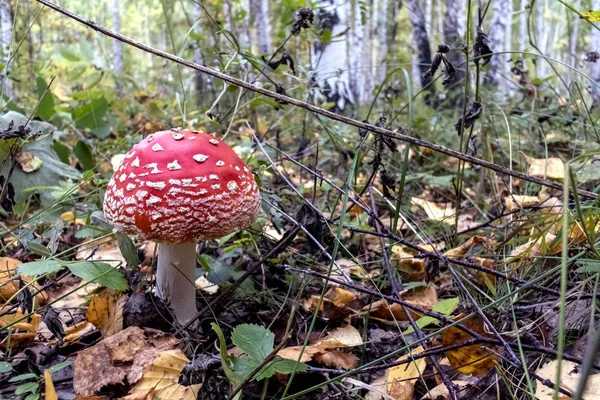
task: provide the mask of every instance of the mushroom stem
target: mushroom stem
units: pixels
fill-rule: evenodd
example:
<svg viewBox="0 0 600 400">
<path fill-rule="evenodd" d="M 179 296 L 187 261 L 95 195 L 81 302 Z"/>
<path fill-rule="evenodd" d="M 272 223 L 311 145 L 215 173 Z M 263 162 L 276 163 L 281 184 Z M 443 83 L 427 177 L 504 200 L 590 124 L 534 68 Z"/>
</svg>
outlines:
<svg viewBox="0 0 600 400">
<path fill-rule="evenodd" d="M 156 278 L 156 285 L 158 297 L 164 300 L 170 307 L 174 311 L 176 319 L 180 324 L 184 324 L 196 315 L 197 310 L 196 305 L 195 273 L 196 265 L 196 242 L 176 244 L 160 243 L 158 251 L 158 262 Z"/>
</svg>

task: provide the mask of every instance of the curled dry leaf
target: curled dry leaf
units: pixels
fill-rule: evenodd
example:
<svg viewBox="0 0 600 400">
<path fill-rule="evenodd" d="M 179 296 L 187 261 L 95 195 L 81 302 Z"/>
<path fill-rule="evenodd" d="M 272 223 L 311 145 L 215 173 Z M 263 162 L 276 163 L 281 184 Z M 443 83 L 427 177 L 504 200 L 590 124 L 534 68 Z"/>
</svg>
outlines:
<svg viewBox="0 0 600 400">
<path fill-rule="evenodd" d="M 391 262 L 397 269 L 407 274 L 407 279 L 410 281 L 421 281 L 425 276 L 425 258 L 417 258 L 412 254 L 403 246 L 393 246 L 391 250 Z"/>
<path fill-rule="evenodd" d="M 86 334 L 93 331 L 95 328 L 93 324 L 88 321 L 83 321 L 70 327 L 65 330 L 65 335 L 63 338 L 63 342 L 72 342 L 76 341 Z"/>
<path fill-rule="evenodd" d="M 540 203 L 540 199 L 536 196 L 516 195 L 510 195 L 503 198 L 506 211 L 511 212 L 521 208 L 536 206 Z"/>
<path fill-rule="evenodd" d="M 278 352 L 277 356 L 296 361 L 302 352 L 301 362 L 307 362 L 313 360 L 323 363 L 326 365 L 342 369 L 349 369 L 356 368 L 359 359 L 352 354 L 341 352 L 333 349 L 348 348 L 362 345 L 363 343 L 360 333 L 351 324 L 329 333 L 324 339 L 320 340 L 314 344 L 306 346 L 303 353 L 302 350 L 303 346 L 294 346 L 283 349 Z"/>
<path fill-rule="evenodd" d="M 41 319 L 40 314 L 25 314 L 16 308 L 13 312 L 0 316 L 0 332 L 10 325 L 11 331 L 10 335 L 6 336 L 0 343 L 1 347 L 11 346 L 11 347 L 26 343 L 35 339 Z M 0 315 L 9 310 L 10 306 L 6 305 L 0 309 Z"/>
<path fill-rule="evenodd" d="M 86 315 L 86 319 L 90 322 L 101 332 L 104 337 L 108 337 L 123 329 L 123 309 L 127 299 L 126 295 L 118 298 L 108 290 L 105 290 L 99 295 L 93 297 L 88 308 Z"/>
<path fill-rule="evenodd" d="M 475 235 L 461 245 L 455 248 L 449 250 L 444 253 L 444 257 L 445 256 L 453 258 L 461 258 L 466 255 L 471 248 L 477 244 L 486 242 L 488 238 L 481 236 Z"/>
<path fill-rule="evenodd" d="M 0 257 L 0 301 L 8 301 L 11 297 L 15 296 L 19 288 L 19 282 L 15 278 L 17 274 L 17 266 L 22 262 L 12 258 L 4 257 Z"/>
<path fill-rule="evenodd" d="M 496 354 L 486 349 L 480 344 L 474 344 L 445 352 L 452 366 L 458 372 L 465 375 L 484 376 L 490 369 L 495 367 L 498 358 Z M 442 336 L 442 341 L 444 346 L 460 344 L 472 339 L 472 336 L 453 326 L 443 331 Z M 471 329 L 482 336 L 491 337 L 484 328 L 483 320 L 479 316 L 475 316 L 465 321 L 461 322 L 461 325 Z M 461 319 L 465 315 L 459 315 L 456 320 Z"/>
<path fill-rule="evenodd" d="M 565 166 L 562 160 L 558 158 L 537 159 L 529 157 L 523 153 L 522 154 L 526 160 L 529 166 L 528 169 L 528 174 L 537 177 L 546 179 L 559 180 L 564 179 Z"/>
<path fill-rule="evenodd" d="M 22 151 L 18 154 L 16 158 L 17 163 L 19 164 L 24 173 L 31 173 L 36 171 L 40 169 L 43 165 L 43 161 L 39 158 L 34 155 L 34 154 Z"/>
<path fill-rule="evenodd" d="M 356 295 L 350 291 L 337 287 L 331 287 L 324 296 L 320 306 L 320 313 L 322 318 L 327 319 L 333 319 L 340 320 L 345 318 L 354 311 L 347 307 L 356 299 Z M 314 295 L 303 301 L 303 308 L 308 312 L 314 312 L 319 304 L 320 296 Z"/>
<path fill-rule="evenodd" d="M 212 283 L 203 275 L 196 279 L 195 284 L 196 288 L 203 291 L 208 294 L 215 294 L 217 293 L 219 289 L 218 285 Z"/>
<path fill-rule="evenodd" d="M 402 298 L 405 302 L 421 307 L 426 310 L 431 311 L 433 307 L 438 301 L 437 289 L 432 285 L 425 287 L 419 287 L 401 292 Z M 370 317 L 388 321 L 392 320 L 403 321 L 408 320 L 407 316 L 404 311 L 402 305 L 396 303 L 390 304 L 385 300 L 381 300 L 373 303 L 370 307 Z M 413 318 L 417 319 L 422 316 L 415 312 L 411 311 Z M 369 306 L 365 306 L 362 311 L 369 312 Z"/>
<path fill-rule="evenodd" d="M 420 399 L 423 400 L 451 400 L 452 398 L 448 390 L 448 387 L 443 383 L 442 383 L 430 390 Z M 459 398 L 463 398 L 462 395 L 475 385 L 467 381 L 461 380 L 455 380 L 451 382 L 454 384 L 456 392 Z"/>
<path fill-rule="evenodd" d="M 50 371 L 46 369 L 44 371 L 45 393 L 45 400 L 58 400 L 58 398 L 52 379 Z"/>
<path fill-rule="evenodd" d="M 578 387 L 581 376 L 580 366 L 573 362 L 562 359 L 562 365 L 560 379 L 560 383 L 561 387 L 573 393 Z M 600 374 L 593 374 L 588 377 L 585 391 L 583 395 L 584 399 L 594 400 L 600 399 Z M 536 372 L 537 375 L 552 382 L 556 382 L 557 374 L 558 360 L 553 360 L 540 367 Z M 536 391 L 535 395 L 538 400 L 554 400 L 554 390 L 544 385 L 538 381 L 536 387 Z"/>
<path fill-rule="evenodd" d="M 511 251 L 510 256 L 506 261 L 506 263 L 510 263 L 524 259 L 556 254 L 560 252 L 562 248 L 562 243 L 559 238 L 557 241 L 555 234 L 547 232 L 534 239 L 529 240 L 528 242 L 516 247 Z"/>
<path fill-rule="evenodd" d="M 425 212 L 427 214 L 428 218 L 435 221 L 444 222 L 451 225 L 455 224 L 455 210 L 452 204 L 448 203 L 437 203 L 414 197 L 411 200 L 411 204 L 421 207 Z"/>
<path fill-rule="evenodd" d="M 184 366 L 189 360 L 181 350 L 175 349 L 162 352 L 145 368 L 142 377 L 130 391 L 130 395 L 142 394 L 144 399 L 149 400 L 157 398 L 164 400 L 196 400 L 198 392 L 202 385 L 200 384 L 187 386 L 179 385 L 178 380 Z"/>
</svg>

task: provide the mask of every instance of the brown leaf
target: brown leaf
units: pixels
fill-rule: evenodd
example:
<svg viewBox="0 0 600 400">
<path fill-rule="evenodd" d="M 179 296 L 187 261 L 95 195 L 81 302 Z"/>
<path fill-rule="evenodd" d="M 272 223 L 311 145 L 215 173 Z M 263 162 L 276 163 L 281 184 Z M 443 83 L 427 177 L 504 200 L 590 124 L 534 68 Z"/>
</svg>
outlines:
<svg viewBox="0 0 600 400">
<path fill-rule="evenodd" d="M 6 257 L 0 257 L 0 300 L 4 301 L 8 301 L 11 297 L 15 296 L 14 299 L 16 299 L 16 294 L 19 289 L 18 281 L 14 279 L 17 275 L 17 266 L 21 264 L 21 261 L 12 258 Z"/>
<path fill-rule="evenodd" d="M 455 248 L 449 250 L 444 253 L 444 256 L 452 258 L 455 258 L 459 259 L 466 255 L 471 248 L 477 244 L 486 242 L 488 238 L 481 236 L 475 235 L 461 245 Z"/>
<path fill-rule="evenodd" d="M 178 380 L 184 366 L 189 360 L 182 351 L 177 349 L 161 352 L 145 369 L 142 377 L 131 390 L 129 394 L 144 393 L 147 400 L 151 400 L 155 398 L 159 398 L 163 400 L 196 400 L 198 391 L 201 388 L 202 384 L 187 386 L 179 385 Z"/>
<path fill-rule="evenodd" d="M 410 281 L 419 281 L 424 279 L 425 275 L 425 258 L 415 258 L 413 254 L 409 253 L 403 246 L 393 246 L 391 253 L 391 261 L 397 269 L 407 274 L 407 279 Z"/>
<path fill-rule="evenodd" d="M 331 350 L 324 353 L 318 353 L 314 356 L 314 360 L 318 362 L 327 366 L 334 367 L 340 369 L 344 369 L 348 370 L 356 368 L 359 360 L 358 357 L 351 353 L 347 353 L 335 350 Z"/>
<path fill-rule="evenodd" d="M 371 384 L 372 388 L 365 398 L 375 400 L 383 399 L 406 400 L 413 400 L 414 386 L 417 380 L 423 373 L 426 367 L 426 362 L 424 358 L 420 358 L 409 363 L 396 366 L 387 369 L 384 376 L 376 379 Z M 422 346 L 417 347 L 409 353 L 397 359 L 398 362 L 406 359 L 411 355 L 420 354 L 423 350 Z"/>
<path fill-rule="evenodd" d="M 483 348 L 482 344 L 475 344 L 444 352 L 451 364 L 459 373 L 467 375 L 484 376 L 492 368 L 496 366 L 498 357 L 493 353 Z M 444 346 L 448 346 L 463 343 L 473 337 L 456 327 L 452 326 L 442 332 L 442 341 Z M 491 337 L 484 329 L 483 320 L 478 316 L 474 316 L 460 324 L 476 332 L 482 336 Z M 455 319 L 460 319 L 464 316 L 459 316 Z"/>
<path fill-rule="evenodd" d="M 26 343 L 35 339 L 41 319 L 40 314 L 23 314 L 20 310 L 16 309 L 13 312 L 0 316 L 0 330 L 4 330 L 9 324 L 11 329 L 11 334 L 5 337 L 0 344 L 1 347 L 6 347 L 9 343 L 11 347 Z M 0 315 L 10 307 L 7 305 L 0 309 Z"/>
<path fill-rule="evenodd" d="M 94 330 L 95 329 L 94 325 L 87 321 L 83 321 L 67 328 L 65 331 L 65 335 L 63 339 L 64 342 L 69 342 L 76 341 L 86 334 Z"/>
<path fill-rule="evenodd" d="M 541 178 L 555 180 L 560 180 L 564 179 L 564 175 L 565 167 L 563 161 L 559 158 L 536 159 L 529 157 L 523 153 L 522 153 L 528 164 L 529 164 L 528 173 L 530 175 Z"/>
<path fill-rule="evenodd" d="M 421 207 L 425 212 L 429 219 L 436 221 L 444 222 L 452 226 L 455 222 L 455 210 L 452 204 L 448 203 L 445 204 L 441 203 L 437 203 L 429 201 L 415 197 L 411 198 L 411 204 Z"/>
<path fill-rule="evenodd" d="M 86 314 L 86 319 L 90 322 L 106 337 L 110 336 L 115 333 L 123 329 L 123 308 L 127 300 L 127 296 L 122 296 L 118 298 L 108 290 L 105 290 L 99 295 L 92 298 Z"/>
<path fill-rule="evenodd" d="M 43 163 L 41 159 L 30 153 L 24 151 L 19 153 L 15 159 L 25 173 L 30 173 L 34 172 L 38 170 L 42 167 Z"/>
<path fill-rule="evenodd" d="M 448 390 L 448 387 L 443 383 L 442 383 L 430 390 L 420 399 L 423 400 L 451 400 L 452 398 Z M 468 390 L 474 386 L 471 382 L 466 381 L 462 380 L 454 380 L 451 382 L 455 385 L 456 392 L 461 399 L 461 392 Z"/>
<path fill-rule="evenodd" d="M 582 377 L 579 364 L 569 361 L 563 359 L 560 377 L 560 383 L 561 387 L 574 393 L 577 388 Z M 583 398 L 590 400 L 596 400 L 600 399 L 600 374 L 593 374 L 588 377 Z M 540 367 L 536 372 L 537 375 L 552 382 L 556 382 L 557 374 L 558 360 L 553 360 Z M 544 385 L 540 382 L 537 382 L 535 395 L 538 400 L 552 400 L 554 397 L 554 390 Z"/>
<path fill-rule="evenodd" d="M 430 285 L 426 287 L 419 287 L 402 292 L 402 299 L 408 303 L 418 306 L 426 310 L 430 311 L 432 308 L 438 301 L 437 291 L 435 287 Z M 388 321 L 394 320 L 401 321 L 407 321 L 408 318 L 403 309 L 402 305 L 396 303 L 390 304 L 385 300 L 380 300 L 372 304 L 370 308 L 370 314 L 372 318 L 377 318 Z M 414 312 L 411 311 L 413 318 L 417 319 L 421 316 Z M 369 306 L 365 306 L 362 311 L 366 313 L 369 309 Z"/>
<path fill-rule="evenodd" d="M 112 385 L 135 384 L 142 376 L 144 367 L 151 363 L 160 352 L 174 348 L 178 342 L 172 335 L 158 333 L 150 329 L 143 330 L 137 327 L 130 327 L 100 341 L 95 345 L 79 352 L 74 364 L 74 373 L 73 384 L 76 394 L 91 396 L 100 391 L 105 386 Z"/>
</svg>

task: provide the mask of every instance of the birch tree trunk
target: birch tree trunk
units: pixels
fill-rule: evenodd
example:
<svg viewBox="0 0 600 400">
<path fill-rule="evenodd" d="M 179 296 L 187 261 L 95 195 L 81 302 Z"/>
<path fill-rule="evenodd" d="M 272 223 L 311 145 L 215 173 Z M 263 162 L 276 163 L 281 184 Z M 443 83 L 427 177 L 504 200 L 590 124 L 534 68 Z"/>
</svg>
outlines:
<svg viewBox="0 0 600 400">
<path fill-rule="evenodd" d="M 525 52 L 527 47 L 529 38 L 528 37 L 528 32 L 527 21 L 529 12 L 527 8 L 528 0 L 520 0 L 519 28 L 519 52 Z"/>
<path fill-rule="evenodd" d="M 349 75 L 350 89 L 357 104 L 361 103 L 363 99 L 363 79 L 364 75 L 361 69 L 364 56 L 363 51 L 363 44 L 364 44 L 359 2 L 358 0 L 352 0 L 352 7 L 347 7 L 349 26 L 350 24 L 350 46 L 348 49 L 348 55 L 350 63 Z"/>
<path fill-rule="evenodd" d="M 489 32 L 490 47 L 494 53 L 501 53 L 506 51 L 506 38 L 509 33 L 509 23 L 511 12 L 511 0 L 494 0 L 493 4 L 492 17 Z M 505 65 L 508 60 L 505 54 L 495 54 L 491 59 L 489 72 L 486 78 L 488 83 L 494 86 L 499 86 L 501 81 L 501 75 L 505 70 Z"/>
<path fill-rule="evenodd" d="M 547 52 L 547 45 L 549 30 L 550 26 L 544 17 L 544 13 L 546 6 L 545 0 L 537 0 L 536 3 L 537 10 L 536 11 L 537 15 L 536 38 L 536 45 L 543 55 L 550 56 Z M 536 73 L 538 78 L 542 79 L 546 77 L 547 71 L 547 62 L 539 57 L 536 66 Z"/>
<path fill-rule="evenodd" d="M 388 19 L 389 5 L 388 0 L 383 0 L 379 1 L 375 0 L 375 2 L 379 4 L 379 9 L 374 14 L 378 19 L 376 26 L 377 26 L 377 31 L 378 43 L 376 47 L 379 51 L 378 62 L 382 64 L 386 63 L 387 46 L 388 38 Z M 378 69 L 377 79 L 380 83 L 384 79 L 387 72 L 387 67 L 384 66 Z"/>
<path fill-rule="evenodd" d="M 121 41 L 113 39 L 113 73 L 115 81 L 115 85 L 116 95 L 120 99 L 122 96 L 122 87 L 119 79 L 123 69 L 123 46 Z M 113 0 L 112 5 L 112 19 L 113 29 L 116 33 L 120 33 L 121 29 L 120 8 L 119 0 Z"/>
<path fill-rule="evenodd" d="M 244 10 L 247 11 L 243 19 L 242 24 L 241 31 L 240 29 L 238 40 L 241 47 L 247 49 L 251 48 L 252 43 L 251 42 L 251 16 L 252 0 L 247 0 L 242 2 Z"/>
<path fill-rule="evenodd" d="M 421 7 L 417 0 L 407 0 L 412 30 L 413 43 L 417 53 L 418 67 L 413 69 L 413 80 L 421 87 L 427 86 L 431 81 L 431 79 L 425 79 L 423 76 L 431 66 L 432 58 L 429 40 L 425 26 L 425 21 Z M 425 102 L 432 107 L 435 96 L 435 87 L 432 85 L 427 88 L 429 93 L 425 97 Z"/>
<path fill-rule="evenodd" d="M 210 83 L 210 77 L 196 70 L 194 78 L 196 94 L 196 100 L 198 105 L 202 105 L 207 99 L 206 95 L 209 89 Z M 196 35 L 201 35 L 201 25 L 198 21 L 201 19 L 202 9 L 199 4 L 193 3 L 193 19 L 195 24 L 194 31 Z M 197 40 L 194 49 L 194 62 L 201 65 L 204 65 L 204 58 L 201 49 L 200 40 Z"/>
<path fill-rule="evenodd" d="M 593 104 L 596 106 L 600 105 L 600 60 L 593 63 L 589 63 L 590 67 L 590 78 L 594 81 L 591 85 L 591 90 L 593 98 Z M 596 52 L 600 53 L 600 31 L 592 26 L 591 33 L 591 38 L 589 52 Z M 600 10 L 600 0 L 592 0 L 592 10 Z M 600 27 L 600 23 L 595 23 L 596 27 Z"/>
<path fill-rule="evenodd" d="M 8 77 L 9 69 L 8 63 L 10 55 L 12 38 L 12 20 L 10 6 L 8 0 L 0 0 L 0 27 L 1 31 L 0 36 L 2 56 L 2 63 L 4 66 L 2 77 L 2 95 L 12 98 L 14 94 L 13 91 L 13 85 L 12 80 Z"/>
<path fill-rule="evenodd" d="M 255 17 L 257 37 L 258 47 L 259 54 L 267 54 L 272 51 L 271 28 L 269 17 L 269 0 L 256 0 L 257 4 L 256 11 L 256 19 Z"/>
<path fill-rule="evenodd" d="M 570 36 L 569 55 L 568 64 L 571 68 L 567 68 L 567 82 L 569 85 L 573 78 L 573 69 L 577 67 L 576 64 L 577 56 L 577 43 L 579 27 L 579 16 L 573 14 L 573 26 L 572 31 Z M 577 0 L 577 1 L 574 7 L 577 11 L 581 9 L 581 0 Z M 592 28 L 592 32 L 597 29 Z"/>
<path fill-rule="evenodd" d="M 447 0 L 446 5 L 447 5 L 443 28 L 444 38 L 445 43 L 454 48 L 458 47 L 463 41 L 462 39 L 465 32 L 466 13 L 465 0 Z M 452 88 L 460 86 L 458 83 L 465 77 L 465 66 L 460 64 L 464 63 L 464 57 L 459 50 L 452 50 L 447 56 L 449 60 L 455 65 L 456 69 L 455 82 L 449 87 Z"/>
<path fill-rule="evenodd" d="M 350 65 L 348 54 L 348 47 L 350 39 L 348 33 L 348 17 L 352 4 L 346 0 L 319 0 L 317 12 L 317 28 L 322 32 L 330 29 L 331 33 L 329 44 L 319 40 L 315 41 L 312 50 L 312 66 L 316 86 L 319 87 L 315 91 L 315 102 L 334 102 L 333 112 L 343 111 L 348 103 L 355 104 L 350 87 L 350 76 L 348 72 Z"/>
<path fill-rule="evenodd" d="M 433 0 L 425 0 L 425 16 L 424 14 L 425 20 L 425 26 L 427 34 L 429 38 L 432 38 L 432 30 L 431 28 L 432 22 Z"/>
</svg>

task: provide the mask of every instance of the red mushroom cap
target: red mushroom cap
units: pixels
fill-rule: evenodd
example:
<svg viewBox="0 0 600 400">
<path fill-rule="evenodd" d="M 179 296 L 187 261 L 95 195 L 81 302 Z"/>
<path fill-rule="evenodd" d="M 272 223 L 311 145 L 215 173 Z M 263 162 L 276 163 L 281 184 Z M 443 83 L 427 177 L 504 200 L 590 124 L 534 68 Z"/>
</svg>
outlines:
<svg viewBox="0 0 600 400">
<path fill-rule="evenodd" d="M 147 239 L 170 243 L 181 243 L 218 238 L 247 227 L 254 222 L 260 210 L 260 194 L 252 173 L 248 167 L 226 143 L 208 134 L 196 131 L 174 129 L 170 131 L 163 131 L 150 135 L 137 144 L 129 151 L 109 182 L 104 200 L 104 213 L 107 220 L 120 230 L 132 234 L 137 234 Z"/>
</svg>

